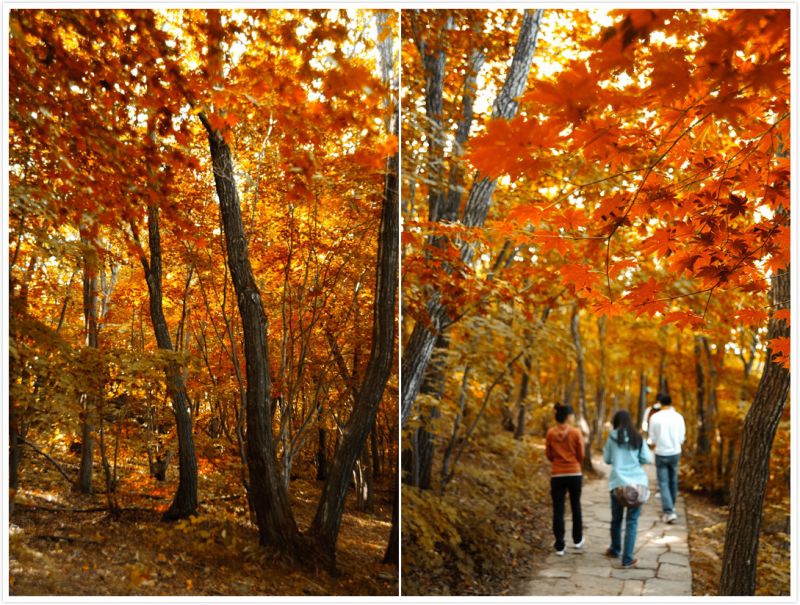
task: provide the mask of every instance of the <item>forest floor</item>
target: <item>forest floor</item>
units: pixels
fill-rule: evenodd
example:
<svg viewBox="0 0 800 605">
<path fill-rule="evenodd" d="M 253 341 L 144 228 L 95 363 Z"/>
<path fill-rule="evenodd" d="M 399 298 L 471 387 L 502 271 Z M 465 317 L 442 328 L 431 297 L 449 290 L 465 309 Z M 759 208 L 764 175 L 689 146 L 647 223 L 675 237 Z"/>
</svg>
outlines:
<svg viewBox="0 0 800 605">
<path fill-rule="evenodd" d="M 706 495 L 690 492 L 685 494 L 688 515 L 690 558 L 693 574 L 693 596 L 717 596 L 721 568 L 728 508 L 717 503 Z M 763 518 L 757 574 L 757 596 L 790 596 L 791 569 L 790 536 L 784 532 L 789 508 L 788 502 L 783 505 L 766 505 Z"/>
<path fill-rule="evenodd" d="M 459 461 L 454 478 L 443 495 L 436 490 L 416 491 L 421 511 L 413 521 L 435 536 L 435 553 L 428 547 L 409 540 L 415 537 L 408 529 L 411 506 L 404 509 L 402 594 L 407 596 L 430 595 L 490 596 L 518 594 L 517 587 L 520 578 L 546 550 L 550 525 L 541 521 L 549 518 L 548 473 L 543 440 L 532 436 L 516 441 L 508 431 L 478 438 Z M 414 488 L 403 485 L 404 503 Z M 434 472 L 438 472 L 440 460 L 434 460 Z"/>
<path fill-rule="evenodd" d="M 348 495 L 337 548 L 337 574 L 300 566 L 259 546 L 257 528 L 247 520 L 243 498 L 229 495 L 242 490 L 220 489 L 221 464 L 233 466 L 239 462 L 200 459 L 199 516 L 174 523 L 160 523 L 160 514 L 167 508 L 177 483 L 177 469 L 171 468 L 167 482 L 159 483 L 136 476 L 119 486 L 118 504 L 123 509 L 116 517 L 100 509 L 106 505 L 105 494 L 81 495 L 74 493 L 64 479 L 31 452 L 27 450 L 10 524 L 10 595 L 238 595 L 397 595 L 398 589 L 397 566 L 381 564 L 390 533 L 393 490 L 388 481 L 377 489 L 373 514 L 356 512 Z M 291 482 L 290 493 L 295 518 L 301 530 L 310 524 L 322 486 L 320 482 L 298 479 Z M 224 477 L 238 477 L 231 467 Z M 101 473 L 96 472 L 95 481 L 101 480 Z"/>
</svg>

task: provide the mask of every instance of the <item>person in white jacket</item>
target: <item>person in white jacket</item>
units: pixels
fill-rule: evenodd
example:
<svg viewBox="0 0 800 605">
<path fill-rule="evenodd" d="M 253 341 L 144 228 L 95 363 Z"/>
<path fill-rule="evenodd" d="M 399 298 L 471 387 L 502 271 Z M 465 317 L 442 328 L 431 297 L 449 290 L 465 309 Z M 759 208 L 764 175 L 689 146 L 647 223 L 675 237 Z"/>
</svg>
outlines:
<svg viewBox="0 0 800 605">
<path fill-rule="evenodd" d="M 676 520 L 675 505 L 677 499 L 678 485 L 678 470 L 681 452 L 681 447 L 685 439 L 685 422 L 683 416 L 673 408 L 671 399 L 667 394 L 660 397 L 661 408 L 659 412 L 651 416 L 648 428 L 648 436 L 654 445 L 654 449 L 656 464 L 656 472 L 661 498 L 662 509 L 666 522 L 671 524 Z"/>
</svg>

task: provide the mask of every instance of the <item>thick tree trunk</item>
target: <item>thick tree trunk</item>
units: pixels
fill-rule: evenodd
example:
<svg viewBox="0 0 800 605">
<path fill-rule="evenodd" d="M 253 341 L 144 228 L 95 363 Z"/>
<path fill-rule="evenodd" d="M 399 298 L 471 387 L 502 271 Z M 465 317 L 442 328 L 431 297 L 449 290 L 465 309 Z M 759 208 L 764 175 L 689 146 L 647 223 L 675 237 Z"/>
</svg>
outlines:
<svg viewBox="0 0 800 605">
<path fill-rule="evenodd" d="M 409 462 L 414 471 L 410 476 L 412 480 L 411 484 L 421 489 L 430 489 L 432 484 L 432 467 L 435 450 L 435 443 L 433 435 L 426 429 L 427 423 L 435 421 L 439 416 L 439 411 L 437 407 L 432 407 L 427 410 L 422 419 L 423 425 L 416 430 L 414 445 Z M 436 352 L 434 356 L 434 361 L 429 367 L 424 378 L 421 392 L 429 396 L 438 402 L 443 395 L 445 381 L 443 360 L 439 355 L 445 353 L 449 345 L 449 341 L 444 334 L 439 334 L 436 340 Z"/>
<path fill-rule="evenodd" d="M 372 471 L 372 475 L 376 480 L 381 474 L 381 466 L 380 449 L 378 441 L 377 426 L 377 417 L 373 422 L 370 433 L 371 470 Z"/>
<path fill-rule="evenodd" d="M 185 518 L 196 513 L 198 503 L 197 490 L 197 467 L 190 410 L 190 404 L 181 367 L 176 362 L 170 362 L 165 369 L 165 377 L 167 388 L 175 415 L 178 440 L 179 474 L 179 484 L 173 502 L 163 516 L 163 520 L 173 520 Z M 159 350 L 174 351 L 163 310 L 162 299 L 162 259 L 159 220 L 159 208 L 151 204 L 148 208 L 148 221 L 149 261 L 142 255 L 141 260 L 148 286 L 150 315 Z"/>
<path fill-rule="evenodd" d="M 434 293 L 428 301 L 427 308 L 430 324 L 420 321 L 416 323 L 405 347 L 402 360 L 401 425 L 406 424 L 414 401 L 419 393 L 434 347 L 435 340 L 448 311 L 439 301 L 438 293 Z M 525 90 L 538 35 L 543 10 L 526 10 L 522 20 L 518 40 L 505 82 L 493 105 L 493 118 L 509 119 L 516 115 L 518 104 L 517 99 Z M 476 174 L 467 200 L 462 223 L 470 227 L 481 226 L 486 218 L 496 181 Z M 463 246 L 461 252 L 462 261 L 469 262 L 471 258 L 471 247 Z M 438 217 L 438 210 L 430 214 Z"/>
<path fill-rule="evenodd" d="M 267 323 L 260 294 L 251 267 L 230 148 L 219 131 L 213 129 L 205 116 L 199 114 L 207 130 L 214 177 L 225 237 L 227 257 L 242 322 L 246 367 L 246 447 L 250 484 L 261 544 L 292 552 L 297 549 L 299 534 L 290 507 L 288 494 L 282 482 L 272 429 L 272 413 L 271 384 L 268 364 Z"/>
<path fill-rule="evenodd" d="M 772 360 L 772 349 L 768 348 L 764 370 L 753 402 L 745 418 L 731 496 L 730 513 L 727 524 L 719 591 L 719 596 L 755 596 L 758 547 L 764 496 L 769 474 L 770 454 L 776 430 L 786 402 L 790 384 L 790 374 L 786 368 Z M 771 294 L 773 310 L 789 308 L 790 292 L 790 274 L 788 267 L 773 276 Z M 790 336 L 789 326 L 784 320 L 776 320 L 773 315 L 769 320 L 768 339 Z"/>
<path fill-rule="evenodd" d="M 391 526 L 390 535 L 386 551 L 383 560 L 383 564 L 389 564 L 398 565 L 399 561 L 399 503 L 400 489 L 395 480 L 395 487 L 393 501 Z"/>
<path fill-rule="evenodd" d="M 358 393 L 358 399 L 343 431 L 341 441 L 330 466 L 328 480 L 324 486 L 313 522 L 309 532 L 323 550 L 331 565 L 335 565 L 335 549 L 348 486 L 355 461 L 362 449 L 375 419 L 390 373 L 394 356 L 395 334 L 395 318 L 399 253 L 399 217 L 398 180 L 399 154 L 388 158 L 378 243 L 372 339 L 371 349 L 363 383 Z M 398 127 L 399 115 L 396 111 L 394 115 L 393 132 Z"/>
</svg>

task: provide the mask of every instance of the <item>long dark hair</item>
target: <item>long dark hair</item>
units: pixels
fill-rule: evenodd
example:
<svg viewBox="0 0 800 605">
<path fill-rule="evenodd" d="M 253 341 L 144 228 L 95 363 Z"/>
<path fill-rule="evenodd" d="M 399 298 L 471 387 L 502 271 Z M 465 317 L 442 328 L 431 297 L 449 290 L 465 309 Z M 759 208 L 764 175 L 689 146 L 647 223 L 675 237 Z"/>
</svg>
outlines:
<svg viewBox="0 0 800 605">
<path fill-rule="evenodd" d="M 624 410 L 620 410 L 614 415 L 612 423 L 613 427 L 617 432 L 617 442 L 619 446 L 634 450 L 639 450 L 642 445 L 642 438 L 640 434 L 636 429 L 633 424 L 629 413 Z"/>
</svg>

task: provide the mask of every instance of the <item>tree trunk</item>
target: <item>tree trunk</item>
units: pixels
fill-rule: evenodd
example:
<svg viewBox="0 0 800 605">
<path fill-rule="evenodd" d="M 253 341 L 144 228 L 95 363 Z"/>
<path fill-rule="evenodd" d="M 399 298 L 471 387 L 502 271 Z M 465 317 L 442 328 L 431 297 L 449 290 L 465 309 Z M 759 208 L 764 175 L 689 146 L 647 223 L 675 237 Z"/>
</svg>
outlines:
<svg viewBox="0 0 800 605">
<path fill-rule="evenodd" d="M 9 403 L 9 489 L 14 490 L 18 489 L 18 475 L 21 458 L 21 442 L 19 436 L 19 428 L 16 410 L 17 409 L 12 398 Z"/>
<path fill-rule="evenodd" d="M 606 348 L 607 316 L 602 316 L 597 319 L 598 333 L 598 340 L 600 360 L 596 393 L 595 404 L 596 413 L 594 426 L 593 427 L 595 436 L 602 436 L 606 413 L 606 389 L 607 369 Z"/>
<path fill-rule="evenodd" d="M 439 294 L 433 293 L 426 307 L 430 322 L 430 328 L 424 321 L 417 321 L 405 347 L 402 359 L 401 426 L 405 426 L 413 404 L 420 390 L 434 347 L 434 343 L 447 311 L 439 301 Z M 518 104 L 517 99 L 525 90 L 538 35 L 543 10 L 526 10 L 523 17 L 518 40 L 505 82 L 493 105 L 493 118 L 509 119 L 516 115 Z M 468 226 L 481 226 L 485 220 L 496 183 L 487 177 L 480 178 L 476 175 L 467 200 L 462 223 Z M 471 257 L 471 248 L 463 245 L 460 258 L 467 263 Z"/>
<path fill-rule="evenodd" d="M 399 154 L 388 157 L 381 216 L 376 267 L 375 296 L 373 308 L 373 324 L 371 349 L 364 380 L 358 393 L 358 399 L 343 431 L 341 441 L 330 466 L 328 480 L 324 486 L 310 532 L 329 560 L 331 565 L 335 565 L 335 549 L 347 490 L 353 465 L 362 449 L 373 424 L 391 371 L 395 342 L 395 318 L 399 253 L 399 216 L 398 181 Z M 393 116 L 392 133 L 399 127 L 399 111 L 395 111 Z"/>
<path fill-rule="evenodd" d="M 190 404 L 181 366 L 173 361 L 168 363 L 165 369 L 165 380 L 175 416 L 178 441 L 179 475 L 179 484 L 173 502 L 163 516 L 163 520 L 176 520 L 196 514 L 198 502 L 197 491 L 197 467 L 190 410 Z M 162 299 L 162 258 L 158 206 L 150 204 L 148 208 L 148 224 L 149 262 L 142 253 L 141 260 L 148 286 L 150 316 L 159 350 L 174 351 L 163 310 Z"/>
<path fill-rule="evenodd" d="M 705 355 L 708 380 L 707 385 L 707 402 L 704 419 L 706 426 L 705 431 L 709 444 L 709 455 L 717 444 L 717 463 L 713 473 L 706 473 L 706 479 L 713 490 L 717 489 L 721 481 L 723 462 L 722 446 L 715 437 L 719 434 L 719 420 L 717 394 L 718 372 L 711 350 L 711 346 L 706 336 L 700 336 Z M 714 439 L 710 439 L 713 433 Z M 724 361 L 720 365 L 724 365 Z"/>
<path fill-rule="evenodd" d="M 662 348 L 660 356 L 659 367 L 658 390 L 659 394 L 669 395 L 669 385 L 666 371 L 667 349 L 666 343 L 662 343 Z M 663 334 L 663 328 L 660 332 L 660 335 Z"/>
<path fill-rule="evenodd" d="M 582 467 L 585 472 L 593 473 L 594 471 L 591 455 L 591 451 L 594 435 L 594 429 L 588 415 L 588 410 L 586 398 L 586 379 L 584 363 L 584 354 L 580 336 L 579 313 L 577 303 L 573 308 L 571 320 L 571 331 L 576 357 L 576 375 L 575 379 L 578 387 L 578 418 L 584 420 L 589 427 L 588 435 L 584 435 L 586 454 L 583 460 Z"/>
<path fill-rule="evenodd" d="M 86 249 L 84 253 L 83 282 L 83 306 L 86 340 L 86 346 L 96 349 L 98 348 L 97 271 L 89 257 L 91 242 L 82 235 L 81 239 Z M 77 489 L 83 493 L 90 493 L 92 489 L 93 451 L 93 433 L 94 429 L 92 418 L 97 407 L 98 393 L 85 393 L 82 399 L 82 425 L 81 460 L 76 483 Z"/>
<path fill-rule="evenodd" d="M 644 421 L 644 416 L 647 405 L 647 374 L 646 370 L 643 366 L 640 372 L 640 379 L 637 415 L 637 426 L 641 427 Z"/>
<path fill-rule="evenodd" d="M 790 375 L 788 370 L 772 359 L 772 347 L 767 349 L 765 365 L 754 400 L 745 418 L 732 490 L 729 519 L 727 524 L 719 592 L 719 596 L 755 596 L 758 546 L 764 496 L 769 474 L 770 454 L 776 430 L 785 406 L 790 384 Z M 790 273 L 788 268 L 779 270 L 773 278 L 771 294 L 773 310 L 789 308 L 790 292 Z M 789 327 L 785 321 L 775 319 L 773 314 L 769 321 L 768 338 L 789 337 Z"/>
<path fill-rule="evenodd" d="M 271 384 L 268 365 L 267 322 L 260 294 L 252 271 L 242 217 L 231 152 L 220 131 L 213 129 L 202 112 L 200 116 L 207 131 L 213 171 L 225 238 L 227 257 L 241 318 L 244 343 L 246 374 L 246 448 L 250 485 L 261 545 L 271 545 L 278 550 L 296 552 L 299 535 L 290 507 L 287 490 L 283 486 L 272 429 L 272 415 Z M 209 20 L 216 20 L 209 29 L 219 28 L 219 14 L 209 11 Z"/>
<path fill-rule="evenodd" d="M 317 467 L 316 479 L 319 481 L 325 481 L 327 478 L 327 462 L 326 439 L 326 432 L 324 428 L 320 427 L 318 430 L 318 448 L 316 457 Z"/>
<path fill-rule="evenodd" d="M 524 364 L 525 368 L 522 375 L 519 390 L 517 406 L 517 418 L 514 433 L 514 438 L 518 440 L 522 439 L 525 433 L 526 417 L 527 406 L 526 401 L 529 391 L 530 375 L 532 363 L 530 355 L 526 355 L 524 359 Z"/>
<path fill-rule="evenodd" d="M 705 375 L 701 357 L 702 347 L 702 337 L 697 335 L 694 338 L 694 349 L 697 401 L 696 412 L 697 410 L 697 434 L 696 453 L 701 456 L 705 456 L 710 450 L 710 445 L 706 403 L 706 390 Z"/>
</svg>

